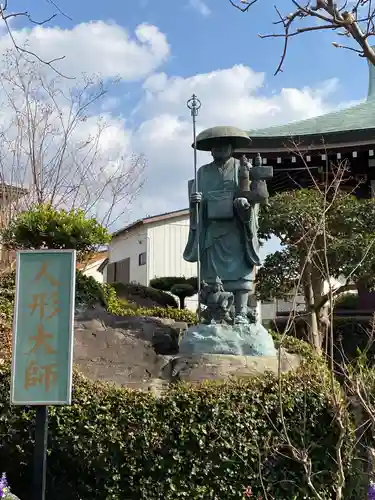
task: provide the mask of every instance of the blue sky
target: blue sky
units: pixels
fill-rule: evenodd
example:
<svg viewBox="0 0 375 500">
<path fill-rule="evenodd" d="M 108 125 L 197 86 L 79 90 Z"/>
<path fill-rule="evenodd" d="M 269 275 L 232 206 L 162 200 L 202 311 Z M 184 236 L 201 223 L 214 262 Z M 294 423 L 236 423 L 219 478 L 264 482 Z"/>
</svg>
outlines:
<svg viewBox="0 0 375 500">
<path fill-rule="evenodd" d="M 170 74 L 186 76 L 229 67 L 238 64 L 250 65 L 252 69 L 266 73 L 268 78 L 267 85 L 268 93 L 283 87 L 317 86 L 321 81 L 332 78 L 339 78 L 341 86 L 335 96 L 336 101 L 348 101 L 360 98 L 365 94 L 367 85 L 365 66 L 360 58 L 352 53 L 332 47 L 329 43 L 336 39 L 333 33 L 325 31 L 302 35 L 292 40 L 283 73 L 275 77 L 271 77 L 281 55 L 282 39 L 260 39 L 256 34 L 272 32 L 272 23 L 276 18 L 272 2 L 259 1 L 249 13 L 243 14 L 231 6 L 228 0 L 205 0 L 205 4 L 210 11 L 209 15 L 203 15 L 198 9 L 191 6 L 188 0 L 135 0 L 129 1 L 107 0 L 107 2 L 82 0 L 78 1 L 64 0 L 61 5 L 72 21 L 60 15 L 52 23 L 68 29 L 78 23 L 101 20 L 117 23 L 132 32 L 139 23 L 151 23 L 167 34 L 173 55 L 163 68 Z M 39 0 L 32 9 L 35 19 L 41 19 L 55 10 L 45 1 Z M 287 0 L 283 0 L 280 4 L 291 5 Z M 15 4 L 23 5 L 24 1 Z"/>
<path fill-rule="evenodd" d="M 227 0 L 102 0 L 59 1 L 69 19 L 60 14 L 49 25 L 24 32 L 25 21 L 20 19 L 12 24 L 16 34 L 22 42 L 27 37 L 35 51 L 45 59 L 66 55 L 61 67 L 65 73 L 79 77 L 80 72 L 100 74 L 107 83 L 112 81 L 118 72 L 122 81 L 107 97 L 101 108 L 95 107 L 91 113 L 94 121 L 104 109 L 111 127 L 101 143 L 102 151 L 114 164 L 117 158 L 143 154 L 147 161 L 144 189 L 117 222 L 121 225 L 143 216 L 181 208 L 187 206 L 187 181 L 192 175 L 191 124 L 186 102 L 194 91 L 202 101 L 202 109 L 198 118 L 198 129 L 223 124 L 252 129 L 315 116 L 349 104 L 365 97 L 367 88 L 367 63 L 353 53 L 332 47 L 330 42 L 338 40 L 333 33 L 326 31 L 300 35 L 291 41 L 283 72 L 273 77 L 282 51 L 282 39 L 260 39 L 256 34 L 272 32 L 275 18 L 273 2 L 261 0 L 245 15 L 234 9 Z M 54 10 L 48 0 L 39 0 L 30 8 L 30 2 L 25 0 L 12 3 L 13 10 L 30 9 L 33 17 L 39 20 L 48 17 Z M 280 0 L 279 7 L 292 10 L 292 1 Z M 199 163 L 207 162 L 208 156 L 200 153 Z M 6 45 L 2 34 L 1 47 Z"/>
<path fill-rule="evenodd" d="M 282 39 L 259 39 L 257 33 L 269 33 L 273 31 L 272 21 L 276 20 L 273 2 L 260 1 L 252 7 L 249 13 L 243 14 L 231 6 L 228 0 L 203 0 L 210 14 L 204 15 L 195 5 L 203 4 L 202 0 L 136 0 L 128 1 L 108 0 L 106 2 L 82 0 L 78 1 L 65 0 L 57 3 L 71 20 L 59 14 L 49 25 L 69 29 L 80 23 L 99 20 L 116 23 L 132 32 L 141 23 L 148 23 L 156 26 L 167 36 L 172 49 L 172 56 L 161 68 L 169 74 L 186 77 L 192 75 L 230 67 L 236 64 L 249 65 L 253 70 L 267 73 L 266 92 L 270 94 L 283 87 L 315 87 L 325 80 L 339 78 L 340 84 L 333 99 L 337 103 L 359 99 L 365 95 L 367 87 L 367 75 L 365 65 L 359 57 L 352 53 L 332 47 L 330 42 L 336 39 L 332 32 L 322 31 L 297 37 L 291 41 L 283 73 L 272 76 L 280 57 L 282 46 Z M 36 20 L 44 19 L 57 10 L 46 0 L 39 0 L 30 8 L 30 2 L 22 1 L 12 2 L 13 10 L 28 10 Z M 25 26 L 27 22 L 20 19 L 12 25 L 18 27 Z M 278 5 L 290 4 L 289 0 L 281 0 Z"/>
</svg>

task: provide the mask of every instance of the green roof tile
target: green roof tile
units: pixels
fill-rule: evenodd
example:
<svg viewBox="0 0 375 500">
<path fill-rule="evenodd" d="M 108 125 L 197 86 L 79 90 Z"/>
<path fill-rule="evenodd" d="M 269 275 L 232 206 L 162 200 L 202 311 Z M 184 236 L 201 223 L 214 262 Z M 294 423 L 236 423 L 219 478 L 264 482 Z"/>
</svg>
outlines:
<svg viewBox="0 0 375 500">
<path fill-rule="evenodd" d="M 367 100 L 361 104 L 345 109 L 312 118 L 290 123 L 285 125 L 269 127 L 262 129 L 255 129 L 248 132 L 251 138 L 264 137 L 270 137 L 300 136 L 316 134 L 323 134 L 338 132 L 346 132 L 354 130 L 375 129 L 375 67 L 369 64 L 369 83 Z"/>
</svg>

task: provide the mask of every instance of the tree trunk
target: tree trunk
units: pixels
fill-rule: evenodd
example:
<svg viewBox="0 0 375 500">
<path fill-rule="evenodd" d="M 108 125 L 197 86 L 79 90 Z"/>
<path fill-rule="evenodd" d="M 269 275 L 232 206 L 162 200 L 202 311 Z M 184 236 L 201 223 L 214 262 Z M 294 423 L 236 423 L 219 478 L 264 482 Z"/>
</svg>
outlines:
<svg viewBox="0 0 375 500">
<path fill-rule="evenodd" d="M 316 289 L 318 285 L 317 279 L 313 280 L 313 273 L 312 264 L 310 259 L 308 256 L 304 269 L 303 284 L 307 315 L 308 335 L 308 340 L 318 354 L 322 354 L 323 333 L 322 335 L 319 313 L 315 307 L 315 299 L 314 288 Z"/>
<path fill-rule="evenodd" d="M 310 343 L 318 354 L 321 354 L 322 352 L 323 335 L 322 334 L 319 327 L 319 321 L 318 316 L 315 310 L 313 305 L 309 305 L 307 309 L 308 314 L 307 319 L 309 338 Z"/>
<path fill-rule="evenodd" d="M 322 273 L 314 267 L 312 269 L 312 284 L 314 297 L 315 307 L 318 323 L 318 328 L 320 333 L 321 339 L 321 347 L 324 343 L 328 348 L 328 338 L 330 330 L 330 294 L 328 294 L 328 299 L 325 303 L 321 303 L 321 305 L 317 305 L 325 295 L 324 285 L 324 281 L 322 278 Z"/>
<path fill-rule="evenodd" d="M 184 296 L 180 295 L 182 296 L 179 296 L 180 305 L 180 309 L 185 309 L 185 302 L 186 296 L 182 295 Z"/>
</svg>

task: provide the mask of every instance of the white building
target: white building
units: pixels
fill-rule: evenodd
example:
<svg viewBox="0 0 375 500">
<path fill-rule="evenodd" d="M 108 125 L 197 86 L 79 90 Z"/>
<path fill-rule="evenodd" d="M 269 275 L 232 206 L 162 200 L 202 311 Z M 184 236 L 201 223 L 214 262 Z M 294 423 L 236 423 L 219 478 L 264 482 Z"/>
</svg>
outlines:
<svg viewBox="0 0 375 500">
<path fill-rule="evenodd" d="M 197 275 L 197 265 L 184 260 L 182 255 L 187 241 L 189 229 L 189 209 L 184 209 L 141 219 L 114 233 L 108 251 L 108 260 L 105 266 L 101 266 L 105 282 L 112 283 L 117 281 L 125 283 L 135 282 L 147 286 L 153 278 L 170 276 L 193 277 Z M 197 298 L 193 297 L 186 300 L 188 308 L 197 309 Z"/>
<path fill-rule="evenodd" d="M 183 258 L 183 252 L 188 238 L 189 226 L 189 209 L 184 209 L 138 220 L 113 234 L 108 250 L 108 259 L 102 261 L 97 270 L 103 274 L 103 281 L 108 283 L 121 282 L 126 283 L 135 282 L 147 286 L 153 278 L 170 276 L 193 277 L 197 275 L 197 267 L 195 263 L 186 262 Z M 293 309 L 301 311 L 305 309 L 303 297 L 299 297 L 295 300 L 288 301 L 276 300 L 262 304 L 258 303 L 258 313 L 263 322 L 274 319 L 278 312 L 286 312 Z M 186 299 L 186 306 L 194 311 L 197 307 L 197 296 Z"/>
<path fill-rule="evenodd" d="M 104 283 L 104 274 L 102 271 L 102 267 L 104 263 L 107 259 L 107 250 L 104 250 L 91 255 L 89 259 L 84 261 L 77 264 L 77 269 L 81 270 L 84 275 L 92 277 L 100 283 Z"/>
</svg>

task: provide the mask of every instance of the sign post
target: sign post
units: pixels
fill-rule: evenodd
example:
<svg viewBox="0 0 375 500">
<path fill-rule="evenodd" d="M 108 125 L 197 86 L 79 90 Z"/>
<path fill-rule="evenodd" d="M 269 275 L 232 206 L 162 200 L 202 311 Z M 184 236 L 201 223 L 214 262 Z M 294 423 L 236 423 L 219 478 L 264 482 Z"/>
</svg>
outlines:
<svg viewBox="0 0 375 500">
<path fill-rule="evenodd" d="M 28 250 L 17 252 L 15 314 L 14 312 L 11 390 L 11 404 L 36 407 L 34 474 L 33 500 L 45 500 L 48 423 L 48 405 L 71 405 L 75 292 L 76 254 L 74 250 Z"/>
</svg>

